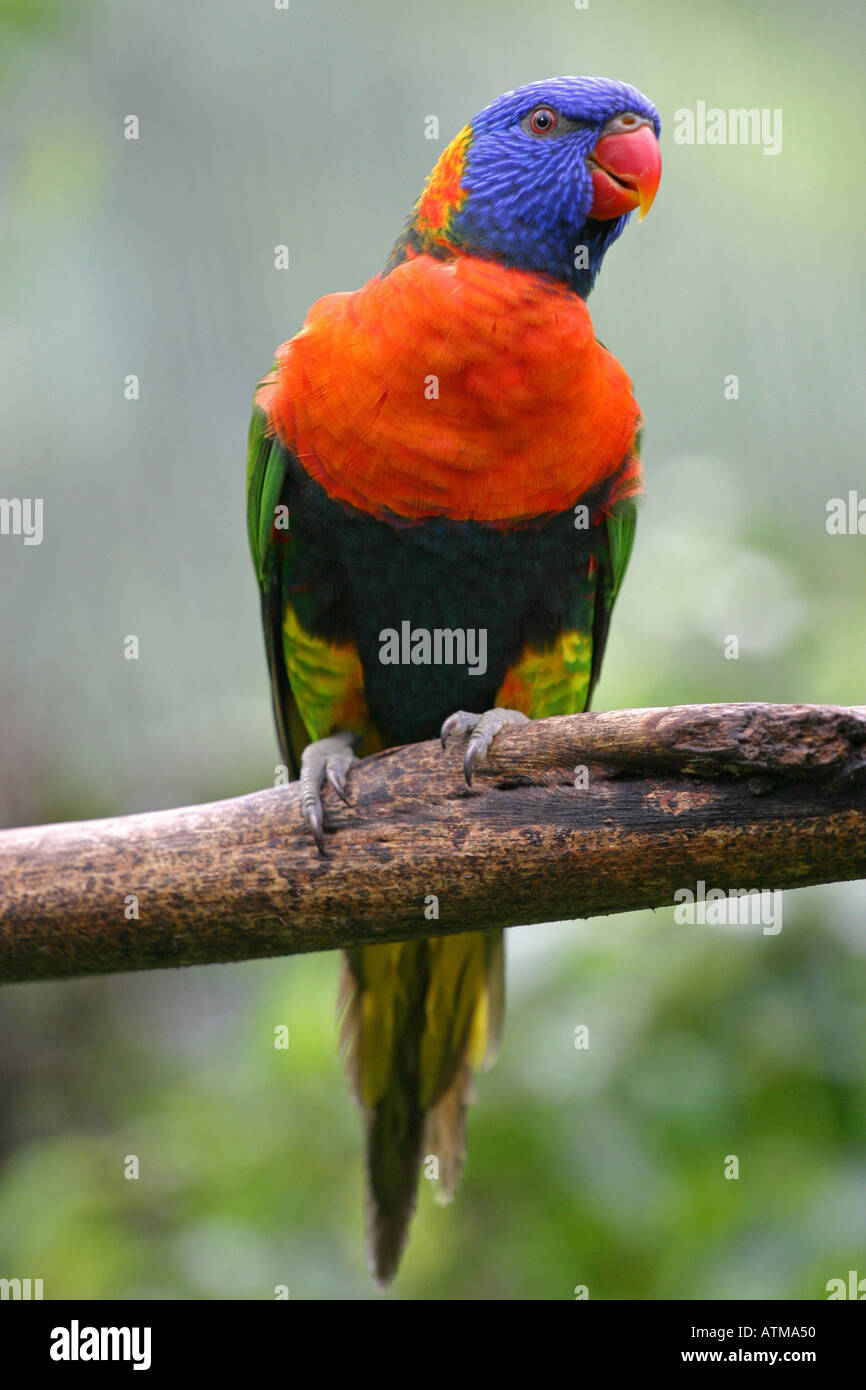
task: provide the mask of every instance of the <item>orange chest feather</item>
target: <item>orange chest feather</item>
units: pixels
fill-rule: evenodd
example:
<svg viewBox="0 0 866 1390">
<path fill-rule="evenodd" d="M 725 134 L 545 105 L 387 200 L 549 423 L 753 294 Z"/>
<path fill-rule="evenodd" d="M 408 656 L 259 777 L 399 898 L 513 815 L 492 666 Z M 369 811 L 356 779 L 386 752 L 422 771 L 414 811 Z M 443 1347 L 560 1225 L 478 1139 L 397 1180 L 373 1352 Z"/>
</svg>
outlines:
<svg viewBox="0 0 866 1390">
<path fill-rule="evenodd" d="M 277 434 L 328 493 L 370 514 L 506 522 L 563 511 L 617 469 L 632 449 L 640 414 L 624 369 L 596 340 L 587 308 L 576 294 L 534 275 L 462 255 L 448 262 L 419 254 L 355 292 L 329 295 L 312 306 L 302 331 L 278 350 L 276 372 L 262 384 L 258 398 Z"/>
</svg>

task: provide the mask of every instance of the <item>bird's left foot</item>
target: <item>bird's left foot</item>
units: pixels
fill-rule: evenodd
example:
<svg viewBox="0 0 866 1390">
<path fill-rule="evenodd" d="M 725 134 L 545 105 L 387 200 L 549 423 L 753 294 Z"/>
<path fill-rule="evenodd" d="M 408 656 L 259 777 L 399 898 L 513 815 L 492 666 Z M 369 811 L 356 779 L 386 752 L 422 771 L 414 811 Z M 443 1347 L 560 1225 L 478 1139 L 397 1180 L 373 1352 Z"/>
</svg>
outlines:
<svg viewBox="0 0 866 1390">
<path fill-rule="evenodd" d="M 443 748 L 450 735 L 471 732 L 464 759 L 464 771 L 467 785 L 471 786 L 473 769 L 476 763 L 484 760 L 495 737 L 505 725 L 528 722 L 528 717 L 520 711 L 507 708 L 493 708 L 481 714 L 464 711 L 456 711 L 445 720 L 439 732 Z"/>
</svg>

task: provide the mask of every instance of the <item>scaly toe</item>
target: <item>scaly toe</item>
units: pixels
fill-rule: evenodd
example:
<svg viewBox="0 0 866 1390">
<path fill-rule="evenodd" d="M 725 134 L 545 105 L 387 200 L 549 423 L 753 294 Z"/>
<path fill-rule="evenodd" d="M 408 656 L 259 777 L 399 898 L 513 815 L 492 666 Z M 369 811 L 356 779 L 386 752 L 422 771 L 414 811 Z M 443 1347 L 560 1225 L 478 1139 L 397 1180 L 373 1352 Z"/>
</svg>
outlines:
<svg viewBox="0 0 866 1390">
<path fill-rule="evenodd" d="M 326 857 L 324 839 L 321 789 L 326 778 L 343 801 L 348 804 L 345 789 L 346 777 L 351 766 L 356 760 L 353 750 L 354 735 L 348 732 L 342 732 L 309 744 L 302 753 L 300 775 L 301 804 L 304 820 L 314 839 L 320 855 Z"/>
<path fill-rule="evenodd" d="M 453 734 L 462 734 L 474 729 L 482 716 L 468 711 L 458 710 L 446 718 L 441 727 L 440 738 L 443 750 L 446 746 L 447 739 Z"/>
<path fill-rule="evenodd" d="M 485 759 L 494 738 L 505 725 L 527 722 L 527 716 L 519 711 L 507 708 L 493 708 L 480 715 L 465 711 L 457 711 L 446 719 L 442 726 L 440 736 L 444 748 L 447 737 L 454 733 L 471 733 L 464 759 L 464 773 L 467 785 L 471 786 L 474 766 Z"/>
</svg>

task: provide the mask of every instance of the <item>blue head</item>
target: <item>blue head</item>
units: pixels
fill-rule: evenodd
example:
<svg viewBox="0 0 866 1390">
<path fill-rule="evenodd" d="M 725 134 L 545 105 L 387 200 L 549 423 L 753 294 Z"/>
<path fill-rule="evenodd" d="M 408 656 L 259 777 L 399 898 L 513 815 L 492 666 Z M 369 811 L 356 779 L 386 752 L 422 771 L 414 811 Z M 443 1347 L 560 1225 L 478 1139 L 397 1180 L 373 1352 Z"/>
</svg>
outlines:
<svg viewBox="0 0 866 1390">
<path fill-rule="evenodd" d="M 607 248 L 620 236 L 633 209 L 640 207 L 642 217 L 655 195 L 661 172 L 658 113 L 652 103 L 632 86 L 600 78 L 560 77 L 530 84 L 503 95 L 482 110 L 446 148 L 433 170 L 395 255 L 399 258 L 406 244 L 439 255 L 467 253 L 502 261 L 506 265 L 546 274 L 566 282 L 584 297 L 590 292 Z"/>
</svg>

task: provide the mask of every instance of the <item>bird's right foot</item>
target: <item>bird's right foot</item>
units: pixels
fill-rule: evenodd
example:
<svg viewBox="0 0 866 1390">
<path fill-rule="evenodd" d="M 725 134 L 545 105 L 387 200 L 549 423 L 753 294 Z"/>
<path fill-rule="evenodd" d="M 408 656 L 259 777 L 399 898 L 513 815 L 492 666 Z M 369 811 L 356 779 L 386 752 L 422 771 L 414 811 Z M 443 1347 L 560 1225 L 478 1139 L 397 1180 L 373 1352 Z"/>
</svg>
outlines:
<svg viewBox="0 0 866 1390">
<path fill-rule="evenodd" d="M 321 856 L 325 857 L 321 790 L 326 778 L 343 801 L 348 804 L 345 788 L 346 777 L 352 764 L 357 761 L 354 752 L 355 735 L 346 730 L 311 743 L 304 749 L 301 757 L 300 778 L 301 804 L 304 821 L 311 832 Z"/>
</svg>

